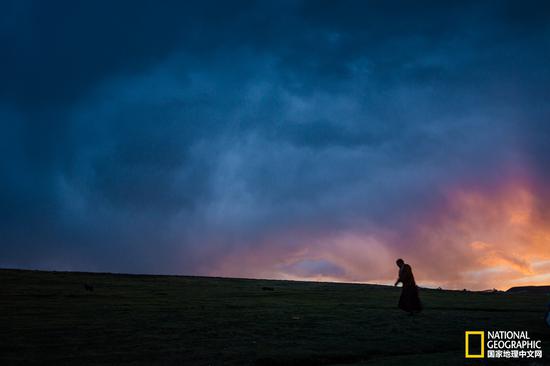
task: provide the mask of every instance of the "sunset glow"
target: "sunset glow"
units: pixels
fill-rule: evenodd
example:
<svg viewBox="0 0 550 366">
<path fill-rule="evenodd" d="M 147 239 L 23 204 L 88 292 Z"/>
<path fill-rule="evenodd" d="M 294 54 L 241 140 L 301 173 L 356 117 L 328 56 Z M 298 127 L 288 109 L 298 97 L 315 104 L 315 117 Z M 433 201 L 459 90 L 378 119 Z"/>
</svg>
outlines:
<svg viewBox="0 0 550 366">
<path fill-rule="evenodd" d="M 542 214 L 537 210 L 536 199 L 527 183 L 511 183 L 490 191 L 458 189 L 450 193 L 444 204 L 432 212 L 417 214 L 423 219 L 410 227 L 404 228 L 397 236 L 404 239 L 388 239 L 389 235 L 373 231 L 371 235 L 345 232 L 331 236 L 317 233 L 293 234 L 293 238 L 299 237 L 289 250 L 278 251 L 279 242 L 289 242 L 284 236 L 271 239 L 253 249 L 221 257 L 220 266 L 209 274 L 242 277 L 284 278 L 298 280 L 390 283 L 394 280 L 395 272 L 388 264 L 401 255 L 417 268 L 418 280 L 426 287 L 466 288 L 479 290 L 492 288 L 505 289 L 517 285 L 544 285 L 550 280 L 550 231 Z"/>
</svg>

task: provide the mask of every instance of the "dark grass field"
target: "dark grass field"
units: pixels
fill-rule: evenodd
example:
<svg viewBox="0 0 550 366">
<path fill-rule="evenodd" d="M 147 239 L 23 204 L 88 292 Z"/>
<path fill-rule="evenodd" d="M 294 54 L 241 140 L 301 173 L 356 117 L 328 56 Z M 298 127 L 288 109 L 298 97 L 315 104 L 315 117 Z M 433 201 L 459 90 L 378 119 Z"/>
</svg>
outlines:
<svg viewBox="0 0 550 366">
<path fill-rule="evenodd" d="M 395 308 L 401 290 L 384 286 L 326 283 L 234 279 L 170 276 L 151 276 L 6 270 L 0 270 L 0 365 L 31 364 L 73 365 L 111 364 L 122 365 L 456 365 L 485 365 L 481 360 L 464 360 L 464 330 L 528 330 L 532 338 L 542 339 L 545 359 L 519 365 L 550 365 L 550 329 L 543 324 L 543 316 L 548 299 L 545 294 L 519 294 L 421 290 L 425 312 L 412 318 Z M 84 290 L 84 282 L 94 285 L 94 292 Z"/>
</svg>

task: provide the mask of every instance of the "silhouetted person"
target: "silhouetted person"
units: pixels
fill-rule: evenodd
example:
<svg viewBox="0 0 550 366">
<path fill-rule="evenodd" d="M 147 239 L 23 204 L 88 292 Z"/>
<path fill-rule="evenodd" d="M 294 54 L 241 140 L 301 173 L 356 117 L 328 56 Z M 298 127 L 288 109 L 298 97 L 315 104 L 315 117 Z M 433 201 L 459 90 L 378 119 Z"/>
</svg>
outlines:
<svg viewBox="0 0 550 366">
<path fill-rule="evenodd" d="M 399 276 L 394 285 L 395 287 L 400 281 L 403 285 L 401 295 L 399 300 L 398 307 L 412 315 L 416 312 L 420 312 L 422 309 L 422 305 L 419 298 L 418 289 L 415 282 L 411 267 L 402 260 L 404 259 L 399 259 L 395 262 L 399 268 Z"/>
</svg>

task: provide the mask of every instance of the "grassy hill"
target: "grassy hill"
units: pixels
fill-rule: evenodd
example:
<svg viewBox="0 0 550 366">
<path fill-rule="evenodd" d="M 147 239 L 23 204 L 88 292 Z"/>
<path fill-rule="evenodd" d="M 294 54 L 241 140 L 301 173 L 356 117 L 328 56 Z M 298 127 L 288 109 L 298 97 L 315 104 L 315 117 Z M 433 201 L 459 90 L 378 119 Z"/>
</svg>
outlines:
<svg viewBox="0 0 550 366">
<path fill-rule="evenodd" d="M 425 309 L 421 315 L 410 317 L 395 307 L 401 290 L 387 286 L 172 276 L 154 276 L 10 270 L 0 270 L 0 365 L 25 364 L 88 365 L 92 364 L 143 365 L 156 364 L 175 365 L 475 365 L 481 362 L 464 362 L 464 330 L 528 330 L 532 338 L 542 339 L 545 359 L 530 365 L 550 364 L 550 330 L 542 321 L 548 298 L 545 294 L 490 293 L 434 290 L 420 290 Z M 83 283 L 92 284 L 94 291 L 86 291 Z"/>
<path fill-rule="evenodd" d="M 507 290 L 507 292 L 512 293 L 535 293 L 550 294 L 550 286 L 517 286 L 511 288 Z"/>
</svg>

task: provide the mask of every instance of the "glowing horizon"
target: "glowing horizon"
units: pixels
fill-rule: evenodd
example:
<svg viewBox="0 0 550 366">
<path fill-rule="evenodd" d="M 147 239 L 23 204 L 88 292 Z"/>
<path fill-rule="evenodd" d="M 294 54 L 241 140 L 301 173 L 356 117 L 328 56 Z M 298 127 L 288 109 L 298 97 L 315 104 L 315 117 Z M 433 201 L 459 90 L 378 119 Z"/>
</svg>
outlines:
<svg viewBox="0 0 550 366">
<path fill-rule="evenodd" d="M 534 196 L 525 182 L 508 183 L 492 192 L 460 189 L 450 192 L 445 204 L 439 206 L 435 213 L 422 214 L 424 220 L 406 229 L 409 233 L 408 241 L 415 244 L 401 256 L 398 243 L 384 242 L 383 233 L 378 240 L 375 229 L 370 235 L 360 236 L 344 232 L 335 238 L 327 239 L 306 235 L 304 242 L 316 242 L 312 251 L 311 245 L 293 245 L 293 253 L 272 251 L 278 244 L 259 246 L 257 251 L 238 252 L 229 257 L 221 257 L 220 268 L 208 273 L 217 276 L 256 277 L 253 273 L 261 273 L 261 278 L 345 282 L 391 284 L 395 279 L 397 269 L 392 267 L 394 260 L 403 256 L 411 264 L 420 286 L 438 288 L 483 290 L 493 288 L 504 290 L 515 286 L 546 285 L 550 283 L 550 229 L 536 207 Z M 370 253 L 374 253 L 378 266 L 362 269 L 364 265 L 373 265 Z M 448 254 L 452 255 L 453 266 L 448 268 Z M 434 258 L 441 259 L 445 265 L 434 264 Z"/>
</svg>

